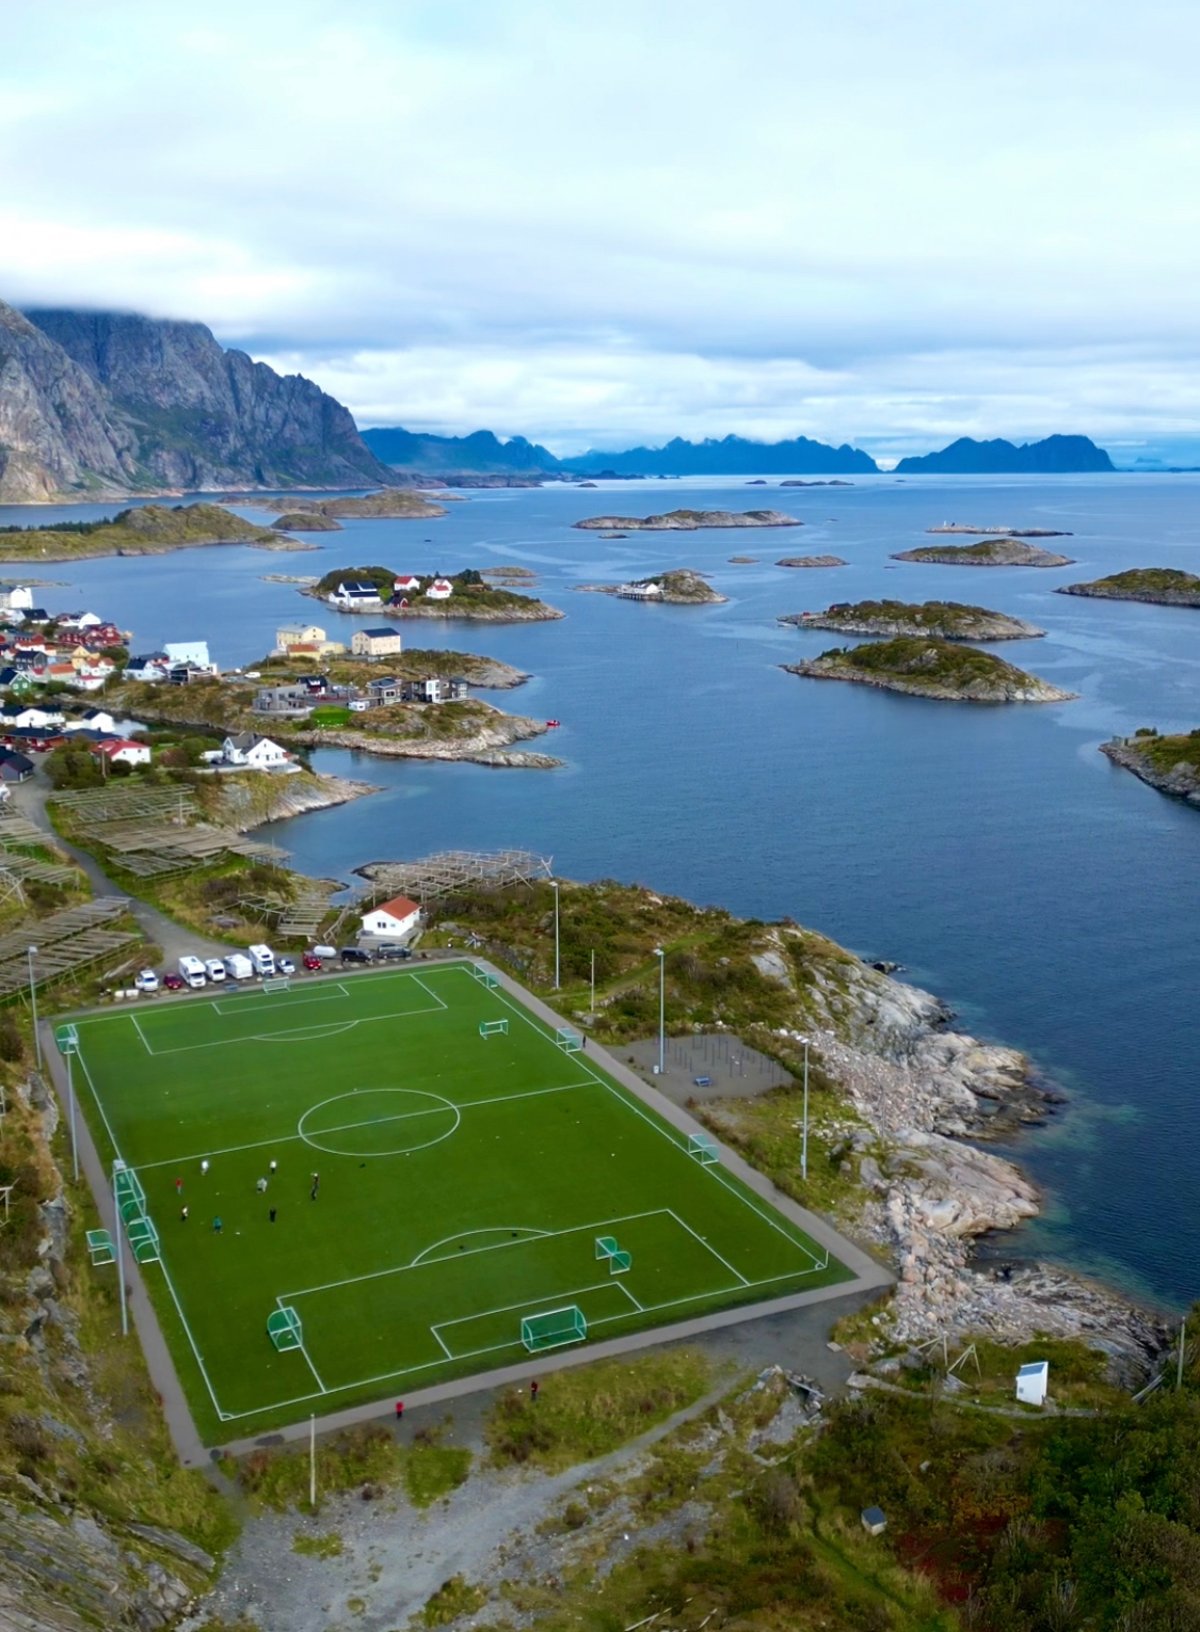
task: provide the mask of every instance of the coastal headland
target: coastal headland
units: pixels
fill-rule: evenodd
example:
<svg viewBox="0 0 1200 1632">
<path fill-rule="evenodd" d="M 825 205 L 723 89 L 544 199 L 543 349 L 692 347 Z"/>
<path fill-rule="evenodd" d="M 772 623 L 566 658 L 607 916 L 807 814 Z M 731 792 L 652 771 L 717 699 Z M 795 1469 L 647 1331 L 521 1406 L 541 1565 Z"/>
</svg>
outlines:
<svg viewBox="0 0 1200 1632">
<path fill-rule="evenodd" d="M 1159 734 L 1154 728 L 1143 728 L 1130 737 L 1113 739 L 1100 745 L 1100 751 L 1115 764 L 1129 771 L 1162 793 L 1181 799 L 1200 809 L 1200 729 L 1181 734 Z"/>
<path fill-rule="evenodd" d="M 867 601 L 855 603 L 834 603 L 825 610 L 784 615 L 778 621 L 800 627 L 856 634 L 894 636 L 929 635 L 941 640 L 982 642 L 1041 637 L 1045 631 L 1023 620 L 981 607 L 951 602 L 906 603 L 894 600 Z"/>
<path fill-rule="evenodd" d="M 223 545 L 238 545 L 283 552 L 307 551 L 316 547 L 279 531 L 255 525 L 218 504 L 204 502 L 173 506 L 149 504 L 124 510 L 111 519 L 42 526 L 0 528 L 0 560 L 66 561 L 103 556 L 122 557 L 165 554 L 178 549 Z"/>
<path fill-rule="evenodd" d="M 972 703 L 1061 702 L 1073 699 L 1077 694 L 1066 692 L 987 653 L 926 636 L 900 636 L 886 641 L 827 651 L 816 658 L 782 666 L 789 672 L 806 677 L 855 683 L 931 699 Z"/>
</svg>

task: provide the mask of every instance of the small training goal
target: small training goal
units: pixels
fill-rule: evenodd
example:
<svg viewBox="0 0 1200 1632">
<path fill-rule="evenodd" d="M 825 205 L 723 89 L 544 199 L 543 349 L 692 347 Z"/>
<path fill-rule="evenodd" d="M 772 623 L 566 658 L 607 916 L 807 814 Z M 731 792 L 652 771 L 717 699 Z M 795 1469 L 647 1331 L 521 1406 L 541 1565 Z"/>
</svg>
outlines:
<svg viewBox="0 0 1200 1632">
<path fill-rule="evenodd" d="M 689 1136 L 688 1147 L 688 1154 L 704 1166 L 713 1165 L 719 1163 L 719 1148 L 715 1140 L 709 1135 L 702 1133 L 694 1133 Z"/>
<path fill-rule="evenodd" d="M 266 996 L 291 991 L 291 980 L 289 976 L 283 975 L 263 977 L 261 989 Z"/>
<path fill-rule="evenodd" d="M 509 1030 L 509 1023 L 507 1018 L 487 1021 L 481 1021 L 479 1025 L 479 1034 L 481 1038 L 487 1038 L 499 1035 L 507 1035 Z"/>
<path fill-rule="evenodd" d="M 295 1308 L 290 1305 L 270 1312 L 267 1323 L 268 1335 L 277 1351 L 284 1352 L 302 1347 L 302 1327 L 300 1318 Z"/>
<path fill-rule="evenodd" d="M 474 963 L 471 972 L 474 979 L 487 989 L 496 989 L 499 983 L 496 975 L 481 964 Z"/>
<path fill-rule="evenodd" d="M 578 1306 L 572 1305 L 523 1317 L 521 1324 L 521 1341 L 528 1352 L 535 1353 L 587 1340 L 587 1321 Z"/>
<path fill-rule="evenodd" d="M 568 1053 L 580 1052 L 583 1048 L 583 1038 L 580 1033 L 568 1027 L 559 1027 L 556 1033 L 555 1043 L 563 1052 Z"/>
</svg>

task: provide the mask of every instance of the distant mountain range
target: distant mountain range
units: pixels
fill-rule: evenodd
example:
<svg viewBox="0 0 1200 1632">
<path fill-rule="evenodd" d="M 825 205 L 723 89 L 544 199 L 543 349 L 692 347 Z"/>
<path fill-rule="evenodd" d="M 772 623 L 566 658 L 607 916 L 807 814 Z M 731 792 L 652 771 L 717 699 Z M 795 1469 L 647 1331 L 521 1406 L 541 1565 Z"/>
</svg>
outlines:
<svg viewBox="0 0 1200 1632">
<path fill-rule="evenodd" d="M 1000 439 L 985 441 L 960 438 L 938 452 L 901 459 L 896 468 L 896 474 L 1040 474 L 1108 472 L 1115 468 L 1107 452 L 1085 436 L 1054 435 L 1037 442 L 1019 445 Z"/>
<path fill-rule="evenodd" d="M 0 502 L 25 502 L 67 497 L 91 498 L 177 490 L 369 486 L 394 484 L 397 476 L 363 444 L 350 411 L 302 376 L 282 376 L 238 350 L 225 350 L 203 324 L 155 320 L 131 314 L 39 309 L 23 314 L 0 301 Z"/>
<path fill-rule="evenodd" d="M 401 472 L 443 477 L 458 474 L 543 474 L 547 476 L 724 476 L 745 475 L 848 476 L 880 473 L 875 460 L 863 450 L 845 444 L 837 447 L 802 437 L 767 443 L 732 435 L 697 443 L 676 437 L 659 449 L 642 446 L 620 451 L 596 449 L 564 460 L 520 436 L 503 443 L 487 430 L 459 438 L 381 428 L 365 430 L 362 437 L 374 453 Z M 1042 441 L 1019 446 L 1001 439 L 983 442 L 962 438 L 936 453 L 900 460 L 897 474 L 937 474 L 1058 473 L 1110 471 L 1114 468 L 1107 453 L 1083 436 L 1052 436 Z"/>
</svg>

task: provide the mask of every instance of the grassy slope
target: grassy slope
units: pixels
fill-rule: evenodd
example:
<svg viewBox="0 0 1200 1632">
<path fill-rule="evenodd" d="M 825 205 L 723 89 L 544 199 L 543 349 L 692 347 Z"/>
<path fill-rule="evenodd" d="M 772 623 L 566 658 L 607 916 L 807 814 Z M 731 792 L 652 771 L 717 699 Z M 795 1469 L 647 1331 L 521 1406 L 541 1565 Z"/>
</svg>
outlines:
<svg viewBox="0 0 1200 1632">
<path fill-rule="evenodd" d="M 280 535 L 272 529 L 260 527 L 215 504 L 203 503 L 170 507 L 156 504 L 124 510 L 109 521 L 77 524 L 70 527 L 0 528 L 0 557 L 7 560 L 48 555 L 81 557 L 176 548 L 215 542 L 240 542 L 278 545 Z"/>
<path fill-rule="evenodd" d="M 535 598 L 486 583 L 464 582 L 462 574 L 446 574 L 454 592 L 438 607 L 492 611 L 523 610 L 540 604 Z M 391 598 L 398 570 L 377 565 L 348 567 L 327 572 L 313 587 L 313 596 L 329 595 L 343 581 L 369 582 L 376 586 L 385 601 Z M 426 572 L 414 574 L 426 582 L 436 575 Z"/>
<path fill-rule="evenodd" d="M 576 1301 L 607 1336 L 691 1314 L 840 1278 L 839 1265 L 819 1273 L 789 1226 L 781 1231 L 748 1204 L 736 1180 L 701 1169 L 682 1144 L 619 1091 L 593 1082 L 586 1058 L 564 1056 L 545 1035 L 455 967 L 382 975 L 311 985 L 287 999 L 220 997 L 221 1015 L 206 1002 L 139 1009 L 140 1038 L 125 1015 L 81 1022 L 83 1053 L 125 1157 L 140 1169 L 172 1278 L 224 1411 L 250 1414 L 223 1432 L 246 1432 L 309 1411 L 317 1386 L 302 1356 L 272 1351 L 264 1323 L 278 1296 L 404 1265 L 450 1238 L 435 1261 L 296 1301 L 306 1323 L 306 1346 L 335 1406 L 519 1357 L 519 1314 Z M 203 1431 L 216 1435 L 219 1426 L 160 1281 L 149 1277 Z M 634 1268 L 618 1285 L 593 1258 L 595 1233 L 612 1233 L 634 1256 Z M 478 1019 L 512 1013 L 510 1036 L 481 1041 Z M 264 1199 L 254 1184 L 276 1152 L 281 1170 Z M 513 1242 L 530 1223 L 571 1233 Z M 194 1216 L 181 1223 L 175 1178 Z M 312 1169 L 323 1175 L 318 1203 L 309 1198 Z M 449 1358 L 430 1328 L 434 1322 L 458 1322 L 442 1329 Z M 686 1230 L 681 1218 L 711 1237 L 713 1249 Z M 458 1119 L 446 1099 L 475 1105 Z M 199 1176 L 200 1156 L 212 1153 L 212 1173 Z M 457 1238 L 490 1251 L 456 1251 Z M 509 1099 L 536 1090 L 542 1096 L 518 1105 Z M 364 1126 L 340 1134 L 331 1130 L 362 1118 Z M 301 1118 L 315 1147 L 296 1138 Z M 480 1314 L 516 1303 L 517 1313 Z M 647 1310 L 639 1315 L 622 1286 Z"/>
<path fill-rule="evenodd" d="M 867 673 L 914 680 L 951 687 L 966 687 L 977 682 L 1024 685 L 1032 683 L 1033 677 L 992 654 L 923 636 L 901 636 L 885 641 L 860 645 L 853 648 L 834 648 L 821 654 L 821 659 L 835 662 L 838 666 Z"/>
<path fill-rule="evenodd" d="M 849 623 L 869 619 L 884 622 L 903 622 L 917 629 L 935 630 L 969 628 L 981 619 L 988 620 L 1007 616 L 988 609 L 968 604 L 933 600 L 922 603 L 908 603 L 890 600 L 866 600 L 856 603 L 832 605 L 820 615 L 823 621 L 843 620 Z"/>
<path fill-rule="evenodd" d="M 1175 593 L 1200 596 L 1200 577 L 1178 569 L 1160 568 L 1138 568 L 1113 574 L 1080 586 L 1071 586 L 1074 590 L 1104 591 L 1116 594 Z"/>
<path fill-rule="evenodd" d="M 1165 772 L 1182 763 L 1200 771 L 1200 728 L 1187 734 L 1169 735 L 1138 735 L 1126 744 L 1155 769 Z"/>
</svg>

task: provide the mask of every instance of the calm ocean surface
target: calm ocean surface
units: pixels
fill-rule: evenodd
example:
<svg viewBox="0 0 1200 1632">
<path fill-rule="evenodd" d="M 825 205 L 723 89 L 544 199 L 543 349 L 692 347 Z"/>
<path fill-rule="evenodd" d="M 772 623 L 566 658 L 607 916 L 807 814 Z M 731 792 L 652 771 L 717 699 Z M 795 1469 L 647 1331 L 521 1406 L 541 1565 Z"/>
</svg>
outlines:
<svg viewBox="0 0 1200 1632">
<path fill-rule="evenodd" d="M 789 914 L 869 956 L 893 958 L 955 1007 L 965 1028 L 1025 1049 L 1071 1093 L 1071 1108 L 1049 1128 L 1023 1138 L 1015 1153 L 1049 1192 L 1046 1210 L 1020 1243 L 1175 1305 L 1200 1294 L 1199 813 L 1155 793 L 1096 752 L 1100 741 L 1146 723 L 1177 730 L 1200 726 L 1200 612 L 1058 597 L 1053 586 L 1143 564 L 1200 570 L 1200 476 L 1120 476 L 1054 479 L 864 479 L 850 489 L 747 487 L 742 481 L 604 483 L 597 491 L 551 488 L 473 494 L 438 522 L 353 522 L 310 555 L 213 548 L 154 558 L 46 565 L 42 598 L 53 611 L 84 603 L 136 632 L 136 647 L 205 636 L 222 664 L 247 664 L 271 647 L 276 624 L 311 614 L 347 641 L 358 620 L 323 612 L 262 575 L 372 562 L 412 571 L 519 563 L 538 570 L 537 593 L 569 614 L 564 621 L 523 627 L 414 626 L 407 640 L 484 651 L 532 673 L 530 685 L 494 698 L 503 707 L 564 723 L 541 744 L 570 762 L 555 773 L 396 763 L 323 752 L 317 766 L 380 783 L 380 796 L 282 825 L 273 835 L 307 872 L 341 876 L 360 863 L 454 847 L 526 847 L 549 855 L 567 877 L 616 876 L 765 918 Z M 1062 706 L 960 707 L 787 676 L 776 665 L 837 642 L 775 623 L 779 614 L 880 595 L 969 600 L 1035 620 L 1049 638 L 996 647 L 1006 658 L 1082 695 Z M 1071 529 L 1061 548 L 1079 564 L 1058 571 L 927 567 L 888 560 L 943 520 Z M 774 505 L 804 520 L 796 530 L 645 534 L 609 544 L 568 524 L 598 512 L 644 513 L 686 505 L 740 508 Z M 676 565 L 706 570 L 729 604 L 701 609 L 645 606 L 571 592 L 575 584 L 646 575 Z M 846 568 L 808 573 L 775 568 L 781 554 L 840 553 Z M 84 507 L 0 510 L 0 525 L 104 514 Z M 752 567 L 727 564 L 733 553 L 759 557 Z"/>
</svg>

